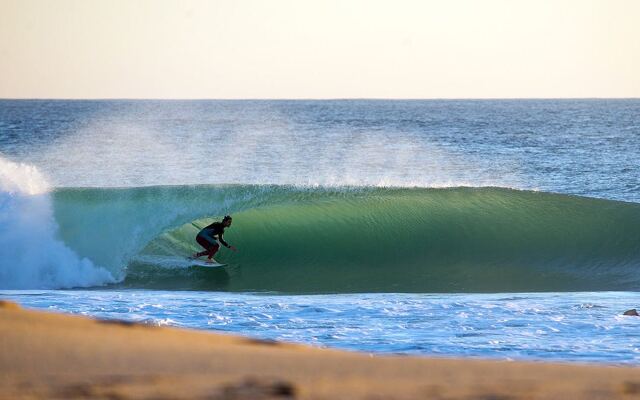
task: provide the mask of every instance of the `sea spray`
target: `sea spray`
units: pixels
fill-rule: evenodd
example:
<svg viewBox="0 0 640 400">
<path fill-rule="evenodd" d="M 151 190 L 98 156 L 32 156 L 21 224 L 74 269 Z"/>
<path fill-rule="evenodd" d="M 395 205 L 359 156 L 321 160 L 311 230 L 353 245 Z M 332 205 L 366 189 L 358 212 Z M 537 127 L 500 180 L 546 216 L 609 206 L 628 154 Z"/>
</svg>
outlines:
<svg viewBox="0 0 640 400">
<path fill-rule="evenodd" d="M 54 218 L 47 181 L 34 166 L 12 162 L 0 157 L 0 288 L 7 289 L 64 288 L 84 286 L 94 286 L 113 282 L 115 278 L 106 270 L 96 266 L 87 258 L 80 258 L 58 238 L 58 226 Z"/>
</svg>

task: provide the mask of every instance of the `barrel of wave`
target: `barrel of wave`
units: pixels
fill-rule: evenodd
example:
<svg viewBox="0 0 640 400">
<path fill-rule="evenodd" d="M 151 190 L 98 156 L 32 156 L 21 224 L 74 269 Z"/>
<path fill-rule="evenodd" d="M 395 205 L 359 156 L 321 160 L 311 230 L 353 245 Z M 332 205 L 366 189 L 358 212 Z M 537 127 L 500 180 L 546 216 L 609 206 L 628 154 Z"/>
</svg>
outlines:
<svg viewBox="0 0 640 400">
<path fill-rule="evenodd" d="M 469 292 L 502 291 L 622 290 L 637 287 L 638 280 L 633 272 L 640 264 L 640 205 L 570 196 L 494 188 L 414 189 L 387 189 L 379 188 L 364 195 L 321 196 L 301 202 L 282 202 L 250 209 L 234 214 L 234 224 L 225 237 L 241 250 L 237 253 L 221 253 L 217 258 L 235 268 L 234 276 L 213 288 L 239 291 L 256 290 L 291 292 Z M 168 231 L 151 242 L 143 252 L 147 255 L 188 253 L 196 248 L 193 239 L 197 231 L 192 222 Z M 214 219 L 204 218 L 193 221 L 196 226 L 203 226 Z M 194 282 L 207 276 L 193 276 Z"/>
</svg>

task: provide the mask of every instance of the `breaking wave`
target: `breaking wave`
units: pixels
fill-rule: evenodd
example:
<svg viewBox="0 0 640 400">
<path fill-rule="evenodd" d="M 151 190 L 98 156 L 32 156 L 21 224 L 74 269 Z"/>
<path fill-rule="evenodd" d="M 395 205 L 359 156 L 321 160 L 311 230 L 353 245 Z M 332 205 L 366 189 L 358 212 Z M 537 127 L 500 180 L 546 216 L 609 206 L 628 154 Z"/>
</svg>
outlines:
<svg viewBox="0 0 640 400">
<path fill-rule="evenodd" d="M 371 187 L 349 188 L 298 187 L 271 185 L 210 185 L 206 186 L 167 186 L 117 189 L 112 188 L 58 189 L 52 193 L 56 219 L 60 227 L 60 236 L 75 253 L 109 270 L 124 287 L 200 290 L 273 291 L 295 293 L 386 292 L 442 292 L 636 290 L 640 287 L 640 204 L 547 193 L 497 188 L 387 188 Z M 183 257 L 199 249 L 194 239 L 198 229 L 224 214 L 234 214 L 234 224 L 227 232 L 226 239 L 241 250 L 235 254 L 223 248 L 216 259 L 228 264 L 227 268 L 212 270 L 188 267 Z"/>
</svg>

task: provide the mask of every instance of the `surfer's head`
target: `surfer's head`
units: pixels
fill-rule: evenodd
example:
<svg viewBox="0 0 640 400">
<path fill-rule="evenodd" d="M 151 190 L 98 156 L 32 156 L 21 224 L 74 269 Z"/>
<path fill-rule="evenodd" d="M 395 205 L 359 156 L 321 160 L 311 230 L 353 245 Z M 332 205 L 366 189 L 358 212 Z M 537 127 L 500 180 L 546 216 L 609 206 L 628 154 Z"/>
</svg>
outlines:
<svg viewBox="0 0 640 400">
<path fill-rule="evenodd" d="M 222 221 L 224 226 L 228 227 L 229 226 L 231 225 L 232 221 L 232 217 L 230 215 L 226 215 L 223 219 Z"/>
</svg>

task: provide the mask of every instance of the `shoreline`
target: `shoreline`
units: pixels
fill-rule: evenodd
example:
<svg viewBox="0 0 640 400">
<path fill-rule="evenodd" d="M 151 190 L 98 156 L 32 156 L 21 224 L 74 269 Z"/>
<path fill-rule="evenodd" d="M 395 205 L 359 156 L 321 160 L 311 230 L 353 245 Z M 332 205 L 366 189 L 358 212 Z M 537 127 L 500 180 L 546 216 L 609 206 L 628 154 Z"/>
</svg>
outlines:
<svg viewBox="0 0 640 400">
<path fill-rule="evenodd" d="M 24 309 L 12 302 L 0 301 L 0 399 L 66 399 L 81 398 L 104 399 L 443 399 L 627 399 L 640 398 L 640 367 L 631 367 L 469 359 L 451 359 L 403 356 L 372 356 L 368 354 L 252 339 L 238 336 L 91 318 Z"/>
</svg>

